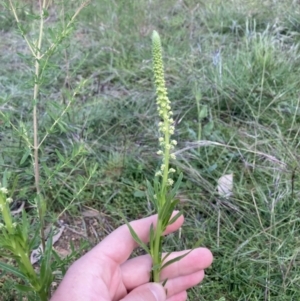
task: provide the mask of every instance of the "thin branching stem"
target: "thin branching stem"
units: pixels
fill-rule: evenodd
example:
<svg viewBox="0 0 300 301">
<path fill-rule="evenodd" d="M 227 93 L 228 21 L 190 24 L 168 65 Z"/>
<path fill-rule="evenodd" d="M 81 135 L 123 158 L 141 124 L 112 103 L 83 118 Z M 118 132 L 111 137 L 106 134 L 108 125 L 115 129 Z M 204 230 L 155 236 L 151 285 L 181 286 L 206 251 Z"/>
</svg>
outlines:
<svg viewBox="0 0 300 301">
<path fill-rule="evenodd" d="M 39 153 L 38 130 L 38 121 L 37 106 L 39 94 L 40 81 L 41 51 L 44 27 L 44 10 L 46 6 L 46 0 L 39 0 L 40 8 L 40 21 L 39 36 L 36 47 L 35 54 L 35 81 L 34 85 L 33 106 L 33 120 L 34 142 L 34 167 L 35 183 L 36 193 L 37 191 L 38 212 L 40 223 L 40 233 L 42 246 L 42 250 L 45 251 L 45 245 L 44 222 L 44 216 L 41 202 L 42 202 L 40 186 L 39 158 Z"/>
<path fill-rule="evenodd" d="M 26 35 L 21 29 L 21 34 L 28 46 L 30 50 L 32 55 L 35 57 L 35 52 L 31 44 Z M 19 27 L 20 25 L 20 21 L 17 14 L 16 9 L 11 0 L 9 0 L 10 7 L 13 13 L 15 19 L 18 25 Z"/>
</svg>

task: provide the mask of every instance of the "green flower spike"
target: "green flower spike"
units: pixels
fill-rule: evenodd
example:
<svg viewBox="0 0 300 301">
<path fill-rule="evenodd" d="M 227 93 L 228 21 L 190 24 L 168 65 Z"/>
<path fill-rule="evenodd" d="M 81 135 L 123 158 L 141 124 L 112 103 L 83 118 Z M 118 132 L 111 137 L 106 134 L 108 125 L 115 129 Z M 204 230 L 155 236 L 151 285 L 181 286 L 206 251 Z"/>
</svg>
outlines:
<svg viewBox="0 0 300 301">
<path fill-rule="evenodd" d="M 167 186 L 172 186 L 173 181 L 170 177 L 170 173 L 173 173 L 173 168 L 170 172 L 169 168 L 169 164 L 170 158 L 175 159 L 175 155 L 170 153 L 171 151 L 177 143 L 176 140 L 171 140 L 170 138 L 173 133 L 174 135 L 174 121 L 172 117 L 173 113 L 171 110 L 171 103 L 167 95 L 167 90 L 165 84 L 161 41 L 159 35 L 156 31 L 153 31 L 152 38 L 153 64 L 153 68 L 156 88 L 157 100 L 156 102 L 159 115 L 162 121 L 159 124 L 159 129 L 161 136 L 159 139 L 161 149 L 156 153 L 163 156 L 161 168 L 160 167 L 161 173 L 155 174 L 158 176 L 162 176 L 162 189 L 165 193 Z"/>
</svg>

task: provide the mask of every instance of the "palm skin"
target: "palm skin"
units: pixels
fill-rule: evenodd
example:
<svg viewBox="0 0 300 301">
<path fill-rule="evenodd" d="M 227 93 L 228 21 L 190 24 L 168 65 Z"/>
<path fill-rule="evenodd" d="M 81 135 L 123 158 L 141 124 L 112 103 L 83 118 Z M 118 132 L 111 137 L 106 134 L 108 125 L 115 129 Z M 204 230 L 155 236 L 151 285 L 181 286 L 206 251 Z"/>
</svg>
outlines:
<svg viewBox="0 0 300 301">
<path fill-rule="evenodd" d="M 67 300 L 78 301 L 115 301 L 124 300 L 128 301 L 141 300 L 150 301 L 154 300 L 183 301 L 187 299 L 186 290 L 202 281 L 204 274 L 204 269 L 210 266 L 213 258 L 211 252 L 205 248 L 198 248 L 194 250 L 181 260 L 172 264 L 164 269 L 161 274 L 161 280 L 168 279 L 166 286 L 167 295 L 164 297 L 165 291 L 160 285 L 149 283 L 151 267 L 151 259 L 149 255 L 144 255 L 128 260 L 132 252 L 137 246 L 131 235 L 127 226 L 123 225 L 108 236 L 94 248 L 78 260 L 71 266 L 56 292 L 54 294 L 50 301 L 63 301 Z M 131 222 L 131 225 L 142 241 L 147 242 L 149 235 L 150 224 L 156 224 L 157 215 Z M 177 230 L 183 223 L 184 219 L 182 215 L 177 221 L 168 227 L 165 234 L 168 234 Z M 187 251 L 173 252 L 168 258 L 169 260 L 187 252 Z M 156 294 L 161 294 L 155 299 L 153 299 L 153 284 L 156 290 Z"/>
</svg>

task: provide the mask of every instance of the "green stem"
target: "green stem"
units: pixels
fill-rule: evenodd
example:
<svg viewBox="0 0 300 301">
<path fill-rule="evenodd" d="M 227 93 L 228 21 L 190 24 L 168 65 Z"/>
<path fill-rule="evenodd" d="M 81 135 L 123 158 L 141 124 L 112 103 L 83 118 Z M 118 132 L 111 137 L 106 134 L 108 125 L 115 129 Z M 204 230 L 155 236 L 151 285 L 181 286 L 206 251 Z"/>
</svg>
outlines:
<svg viewBox="0 0 300 301">
<path fill-rule="evenodd" d="M 34 143 L 34 165 L 35 185 L 37 196 L 38 208 L 38 212 L 40 223 L 40 232 L 42 247 L 42 251 L 45 252 L 45 246 L 44 223 L 43 211 L 42 208 L 43 204 L 40 203 L 45 200 L 41 200 L 40 182 L 39 165 L 39 156 L 38 127 L 37 104 L 39 94 L 40 80 L 40 71 L 41 49 L 42 41 L 43 37 L 44 25 L 44 10 L 46 6 L 46 0 L 43 0 L 43 2 L 40 1 L 40 21 L 39 36 L 35 52 L 35 79 L 33 101 L 34 101 L 33 110 L 33 121 Z"/>
<path fill-rule="evenodd" d="M 164 195 L 166 191 L 167 184 L 168 178 L 169 167 L 170 149 L 166 147 L 165 146 L 164 153 L 164 162 L 163 162 L 165 166 L 163 173 L 162 182 L 162 195 Z M 167 128 L 167 130 L 165 133 L 165 135 L 164 140 L 166 145 L 170 145 L 170 141 L 169 126 L 169 121 L 167 117 L 167 120 L 164 120 L 164 123 Z"/>
<path fill-rule="evenodd" d="M 157 282 L 157 284 L 160 280 L 160 269 L 156 267 L 158 267 L 160 265 L 161 261 L 161 238 L 163 233 L 162 232 L 162 222 L 159 218 L 158 220 L 157 227 L 155 231 L 154 249 L 153 252 L 153 259 L 152 257 L 153 262 L 152 266 L 155 267 L 155 268 L 152 273 L 152 278 L 153 282 Z"/>
<path fill-rule="evenodd" d="M 28 275 L 28 279 L 31 285 L 37 293 L 39 296 L 41 301 L 47 301 L 48 299 L 48 293 L 43 290 L 40 283 L 36 273 L 30 261 L 28 254 L 26 254 L 22 248 L 18 243 L 16 246 L 16 251 L 19 250 L 19 255 L 21 259 L 21 262 L 25 269 Z"/>
</svg>

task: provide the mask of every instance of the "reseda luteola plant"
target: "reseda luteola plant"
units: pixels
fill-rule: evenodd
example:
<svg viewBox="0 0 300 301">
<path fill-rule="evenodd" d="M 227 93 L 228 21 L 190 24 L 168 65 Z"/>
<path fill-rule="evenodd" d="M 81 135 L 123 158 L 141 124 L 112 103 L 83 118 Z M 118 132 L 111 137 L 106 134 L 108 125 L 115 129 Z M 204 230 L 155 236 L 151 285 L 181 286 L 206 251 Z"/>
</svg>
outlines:
<svg viewBox="0 0 300 301">
<path fill-rule="evenodd" d="M 154 183 L 154 193 L 152 197 L 158 214 L 158 220 L 156 230 L 151 229 L 150 240 L 150 252 L 153 262 L 153 268 L 152 277 L 154 282 L 158 282 L 160 273 L 163 268 L 171 262 L 163 262 L 167 259 L 162 257 L 162 244 L 163 234 L 167 226 L 175 221 L 179 217 L 181 213 L 178 214 L 170 221 L 174 209 L 178 202 L 174 198 L 181 179 L 180 177 L 174 192 L 174 188 L 172 192 L 173 181 L 172 176 L 176 169 L 170 168 L 170 159 L 176 160 L 176 158 L 172 151 L 177 143 L 176 140 L 171 140 L 171 137 L 174 133 L 174 121 L 172 117 L 173 113 L 171 109 L 171 103 L 168 97 L 164 76 L 161 41 L 158 33 L 154 30 L 152 37 L 153 67 L 157 98 L 156 104 L 159 116 L 161 120 L 159 123 L 159 131 L 160 133 L 159 142 L 161 149 L 156 153 L 162 156 L 162 163 L 159 171 L 157 171 L 155 175 L 156 179 Z"/>
<path fill-rule="evenodd" d="M 168 261 L 169 252 L 162 258 L 162 248 L 163 234 L 168 226 L 176 221 L 181 216 L 181 211 L 172 217 L 173 212 L 178 202 L 175 198 L 178 189 L 182 179 L 182 174 L 180 174 L 175 184 L 172 176 L 175 172 L 175 169 L 170 167 L 170 160 L 176 160 L 175 154 L 172 151 L 177 142 L 170 137 L 174 134 L 174 121 L 172 117 L 173 113 L 171 109 L 171 104 L 167 94 L 164 76 L 161 41 L 158 33 L 154 31 L 152 37 L 152 45 L 153 67 L 156 90 L 157 99 L 156 103 L 160 121 L 158 125 L 160 134 L 159 140 L 160 150 L 156 153 L 162 157 L 162 163 L 159 170 L 155 174 L 153 186 L 147 181 L 148 194 L 153 203 L 158 216 L 157 224 L 155 228 L 151 224 L 149 243 L 149 248 L 142 242 L 129 224 L 127 224 L 134 239 L 152 258 L 152 270 L 151 281 L 159 282 L 162 269 L 174 262 L 179 260 L 188 254 L 182 255 Z"/>
<path fill-rule="evenodd" d="M 3 223 L 0 223 L 0 231 L 1 235 L 0 242 L 0 255 L 3 257 L 12 258 L 17 264 L 18 269 L 1 261 L 0 264 L 0 269 L 9 272 L 23 280 L 26 285 L 15 284 L 16 288 L 22 291 L 30 292 L 31 291 L 36 293 L 42 301 L 48 300 L 49 294 L 49 288 L 52 282 L 53 278 L 51 271 L 49 271 L 46 261 L 42 262 L 40 275 L 37 274 L 30 261 L 29 256 L 31 250 L 32 244 L 29 238 L 29 224 L 24 210 L 23 214 L 22 223 L 17 223 L 12 216 L 10 209 L 10 205 L 13 201 L 12 197 L 8 197 L 9 190 L 4 186 L 2 186 L 0 181 L 0 213 L 3 219 Z M 49 257 L 49 252 L 46 253 L 44 258 Z"/>
</svg>

